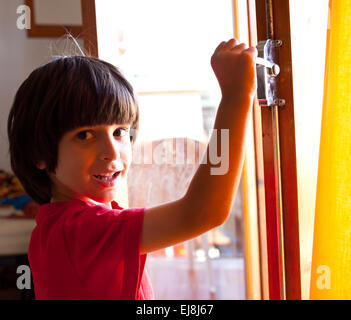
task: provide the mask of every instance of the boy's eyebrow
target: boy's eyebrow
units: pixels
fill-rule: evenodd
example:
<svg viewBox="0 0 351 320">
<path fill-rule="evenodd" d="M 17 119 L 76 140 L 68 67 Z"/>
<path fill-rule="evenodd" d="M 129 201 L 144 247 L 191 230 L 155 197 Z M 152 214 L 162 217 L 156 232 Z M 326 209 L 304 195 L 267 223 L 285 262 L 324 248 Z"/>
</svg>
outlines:
<svg viewBox="0 0 351 320">
<path fill-rule="evenodd" d="M 70 130 L 70 132 L 75 133 L 73 132 L 78 132 L 84 130 L 93 129 L 91 128 L 101 127 L 105 125 L 103 124 L 99 125 L 84 126 L 78 127 L 74 129 Z M 127 123 L 123 124 L 113 124 L 109 126 L 124 127 L 129 127 L 130 129 L 131 125 L 132 124 Z"/>
</svg>

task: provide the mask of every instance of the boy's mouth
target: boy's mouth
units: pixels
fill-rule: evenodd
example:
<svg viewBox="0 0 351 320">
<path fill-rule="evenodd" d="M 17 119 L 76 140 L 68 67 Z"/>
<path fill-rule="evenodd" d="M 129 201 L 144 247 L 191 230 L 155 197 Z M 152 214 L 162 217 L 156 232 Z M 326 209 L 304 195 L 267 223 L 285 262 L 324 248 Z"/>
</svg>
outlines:
<svg viewBox="0 0 351 320">
<path fill-rule="evenodd" d="M 119 175 L 120 173 L 120 171 L 113 173 L 109 173 L 103 174 L 93 175 L 94 179 L 102 183 L 106 186 L 113 186 L 113 183 Z"/>
</svg>

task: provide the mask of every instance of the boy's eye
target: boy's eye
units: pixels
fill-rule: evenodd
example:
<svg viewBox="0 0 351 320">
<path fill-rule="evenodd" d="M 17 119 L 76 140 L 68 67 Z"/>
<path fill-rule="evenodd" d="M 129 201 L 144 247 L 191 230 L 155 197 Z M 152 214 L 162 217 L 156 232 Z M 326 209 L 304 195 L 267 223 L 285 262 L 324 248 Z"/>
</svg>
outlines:
<svg viewBox="0 0 351 320">
<path fill-rule="evenodd" d="M 85 140 L 89 139 L 92 135 L 89 131 L 82 131 L 77 134 L 77 138 L 81 140 Z"/>
<path fill-rule="evenodd" d="M 126 128 L 119 128 L 115 130 L 114 135 L 119 136 L 117 137 L 122 137 L 126 136 L 129 132 L 130 131 Z"/>
<path fill-rule="evenodd" d="M 87 140 L 92 138 L 93 137 L 93 133 L 87 129 L 76 134 L 76 138 L 83 141 L 83 140 Z M 117 128 L 113 133 L 115 137 L 121 138 L 129 134 L 129 129 L 127 128 Z"/>
</svg>

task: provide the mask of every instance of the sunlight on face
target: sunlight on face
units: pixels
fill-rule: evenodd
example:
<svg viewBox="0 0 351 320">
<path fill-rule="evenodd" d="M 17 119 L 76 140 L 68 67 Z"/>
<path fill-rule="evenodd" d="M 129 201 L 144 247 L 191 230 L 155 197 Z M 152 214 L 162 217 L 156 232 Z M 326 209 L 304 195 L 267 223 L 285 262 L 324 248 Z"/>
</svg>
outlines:
<svg viewBox="0 0 351 320">
<path fill-rule="evenodd" d="M 58 152 L 58 162 L 55 174 L 49 173 L 52 183 L 52 193 L 53 197 L 51 202 L 62 201 L 69 201 L 73 199 L 78 199 L 95 202 L 102 203 L 109 207 L 111 201 L 116 199 L 117 193 L 121 184 L 121 180 L 126 178 L 132 159 L 132 155 L 130 137 L 130 125 L 102 125 L 90 127 L 81 127 L 68 132 L 64 135 L 59 143 Z"/>
</svg>

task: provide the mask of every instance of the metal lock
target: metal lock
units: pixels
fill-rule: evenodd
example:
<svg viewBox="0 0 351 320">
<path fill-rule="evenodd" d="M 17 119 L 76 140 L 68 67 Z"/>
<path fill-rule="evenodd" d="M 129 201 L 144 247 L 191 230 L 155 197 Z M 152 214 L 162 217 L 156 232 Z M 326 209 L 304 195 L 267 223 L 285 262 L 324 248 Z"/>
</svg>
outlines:
<svg viewBox="0 0 351 320">
<path fill-rule="evenodd" d="M 269 39 L 265 41 L 260 41 L 257 46 L 258 53 L 258 57 L 256 58 L 257 80 L 257 95 L 260 106 L 272 106 L 276 105 L 280 106 L 285 105 L 285 101 L 283 99 L 279 99 L 277 89 L 276 82 L 276 78 L 280 72 L 280 66 L 274 63 L 275 57 L 275 49 L 283 44 L 281 40 L 273 40 Z"/>
</svg>

